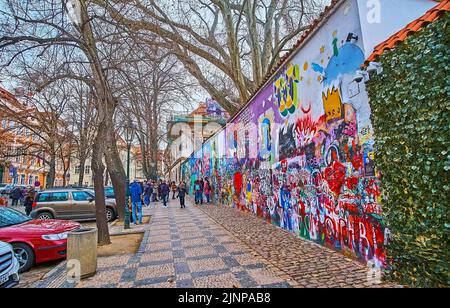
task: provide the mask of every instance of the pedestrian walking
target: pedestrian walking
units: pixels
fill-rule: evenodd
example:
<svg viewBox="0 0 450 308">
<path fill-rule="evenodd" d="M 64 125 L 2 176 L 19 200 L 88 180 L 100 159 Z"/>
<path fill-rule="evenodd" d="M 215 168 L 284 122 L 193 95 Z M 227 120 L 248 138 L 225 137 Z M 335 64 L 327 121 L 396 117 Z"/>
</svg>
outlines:
<svg viewBox="0 0 450 308">
<path fill-rule="evenodd" d="M 177 190 L 178 192 L 177 198 L 178 196 L 180 203 L 180 208 L 185 208 L 185 197 L 188 193 L 187 187 L 185 182 L 183 180 L 179 185 Z"/>
<path fill-rule="evenodd" d="M 160 179 L 158 183 L 158 199 L 161 200 L 162 196 L 161 192 L 162 180 Z"/>
<path fill-rule="evenodd" d="M 172 200 L 176 199 L 175 198 L 175 194 L 177 191 L 177 186 L 175 182 L 176 181 L 172 181 L 171 185 L 172 195 Z"/>
<path fill-rule="evenodd" d="M 12 199 L 12 206 L 18 206 L 19 199 L 20 200 L 23 196 L 23 195 L 22 191 L 20 187 L 14 187 L 10 194 L 10 198 Z"/>
<path fill-rule="evenodd" d="M 133 221 L 136 225 L 138 224 L 142 224 L 142 193 L 143 193 L 140 185 L 137 180 L 133 180 L 135 181 L 130 185 L 130 189 L 132 206 L 132 213 Z M 137 213 L 137 218 L 136 216 Z"/>
<path fill-rule="evenodd" d="M 27 216 L 31 216 L 30 215 L 32 211 L 32 205 L 34 201 L 35 197 L 35 191 L 34 189 L 30 189 L 27 194 L 24 200 L 25 211 Z"/>
<path fill-rule="evenodd" d="M 144 203 L 147 208 L 150 204 L 152 195 L 153 195 L 153 189 L 151 181 L 149 181 L 145 184 L 144 189 Z"/>
<path fill-rule="evenodd" d="M 204 192 L 206 199 L 207 204 L 211 203 L 210 202 L 211 196 L 211 186 L 208 178 L 206 178 L 204 184 Z"/>
<path fill-rule="evenodd" d="M 163 207 L 166 208 L 167 208 L 167 204 L 169 199 L 170 192 L 170 188 L 169 187 L 166 183 L 166 181 L 163 181 L 161 185 L 160 184 L 161 196 L 163 203 Z"/>
<path fill-rule="evenodd" d="M 194 182 L 195 204 L 203 204 L 203 188 L 202 183 L 199 179 Z"/>
<path fill-rule="evenodd" d="M 156 182 L 154 179 L 152 182 L 152 202 L 156 202 L 158 201 L 157 194 L 158 190 L 157 187 Z"/>
</svg>

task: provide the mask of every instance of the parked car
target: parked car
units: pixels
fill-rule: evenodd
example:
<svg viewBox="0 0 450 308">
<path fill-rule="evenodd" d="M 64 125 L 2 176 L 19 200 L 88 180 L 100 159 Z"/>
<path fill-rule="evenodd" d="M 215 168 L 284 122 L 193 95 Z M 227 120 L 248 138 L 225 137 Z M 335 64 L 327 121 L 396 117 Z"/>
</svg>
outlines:
<svg viewBox="0 0 450 308">
<path fill-rule="evenodd" d="M 0 188 L 0 194 L 7 195 L 9 196 L 13 190 L 14 188 L 18 187 L 23 191 L 28 189 L 28 186 L 24 185 L 12 184 L 8 184 L 2 188 Z"/>
<path fill-rule="evenodd" d="M 105 195 L 106 199 L 115 199 L 115 195 L 114 188 L 109 186 L 107 186 L 103 189 L 105 189 Z M 88 187 L 88 189 L 91 193 L 95 195 L 95 191 L 94 187 Z"/>
<path fill-rule="evenodd" d="M 32 267 L 33 265 L 49 261 L 61 259 L 66 257 L 67 249 L 67 233 L 80 228 L 80 224 L 72 221 L 52 220 L 33 220 L 29 217 L 13 209 L 4 207 L 0 207 L 0 240 L 8 243 L 13 246 L 14 253 L 19 263 L 19 273 L 26 271 Z"/>
<path fill-rule="evenodd" d="M 0 241 L 0 288 L 11 288 L 15 286 L 19 283 L 19 273 L 18 275 L 20 265 L 14 253 L 13 247 L 9 244 L 5 242 Z"/>
<path fill-rule="evenodd" d="M 0 188 L 0 194 L 4 195 L 9 194 L 12 189 L 15 186 L 12 184 L 7 184 L 3 185 L 2 183 L 2 186 Z"/>
<path fill-rule="evenodd" d="M 89 190 L 79 189 L 56 189 L 52 190 L 47 190 L 39 192 L 36 196 L 31 215 L 32 218 L 43 220 L 56 219 L 81 221 L 94 220 L 96 219 L 95 197 Z M 106 199 L 106 215 L 108 222 L 114 221 L 117 217 L 117 213 L 115 200 Z"/>
</svg>

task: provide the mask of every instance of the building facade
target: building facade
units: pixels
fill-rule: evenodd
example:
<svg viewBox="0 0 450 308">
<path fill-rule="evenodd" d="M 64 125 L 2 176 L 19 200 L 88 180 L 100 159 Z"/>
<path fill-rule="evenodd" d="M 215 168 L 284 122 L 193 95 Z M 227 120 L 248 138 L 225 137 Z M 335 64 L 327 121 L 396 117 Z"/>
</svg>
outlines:
<svg viewBox="0 0 450 308">
<path fill-rule="evenodd" d="M 167 167 L 165 171 L 169 180 L 179 182 L 182 178 L 181 168 L 182 164 L 193 151 L 201 148 L 203 143 L 220 130 L 222 129 L 230 115 L 213 100 L 209 99 L 205 102 L 201 102 L 198 108 L 186 115 L 182 115 L 174 116 L 168 123 L 168 145 L 165 152 L 164 163 Z"/>
<path fill-rule="evenodd" d="M 0 116 L 0 183 L 14 184 L 31 186 L 38 182 L 41 187 L 45 187 L 49 167 L 44 160 L 49 156 L 44 151 L 40 151 L 39 140 L 29 129 L 19 124 L 2 112 Z M 18 113 L 30 113 L 38 111 L 28 107 L 22 103 L 11 93 L 0 87 L 0 105 Z M 56 166 L 55 186 L 62 186 L 64 182 L 63 162 L 57 161 Z"/>
</svg>

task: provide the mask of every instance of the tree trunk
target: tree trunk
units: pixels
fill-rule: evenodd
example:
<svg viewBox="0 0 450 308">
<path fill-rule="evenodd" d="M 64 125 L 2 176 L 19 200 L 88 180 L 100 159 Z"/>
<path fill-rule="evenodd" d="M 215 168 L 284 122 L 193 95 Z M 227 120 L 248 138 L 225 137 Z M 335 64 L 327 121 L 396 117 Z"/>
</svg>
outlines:
<svg viewBox="0 0 450 308">
<path fill-rule="evenodd" d="M 110 178 L 108 167 L 105 174 L 105 178 L 104 185 L 105 187 L 109 186 L 109 176 Z"/>
<path fill-rule="evenodd" d="M 102 159 L 105 146 L 104 146 L 106 131 L 106 127 L 104 123 L 100 123 L 93 147 L 92 160 L 92 166 L 93 176 L 95 195 L 96 215 L 96 219 L 98 231 L 98 245 L 101 246 L 111 244 L 110 239 L 107 219 L 106 214 L 106 209 L 104 185 L 104 175 L 105 167 Z"/>
<path fill-rule="evenodd" d="M 125 203 L 126 193 L 125 180 L 126 176 L 122 161 L 121 160 L 117 146 L 117 142 L 115 132 L 114 123 L 111 115 L 108 119 L 106 129 L 106 139 L 105 158 L 111 181 L 114 190 L 116 202 L 116 208 L 118 213 L 118 217 L 119 221 L 124 221 L 125 211 Z"/>
<path fill-rule="evenodd" d="M 56 176 L 56 154 L 51 154 L 51 156 L 49 164 L 49 170 L 46 181 L 46 188 L 49 189 L 53 188 Z"/>
<path fill-rule="evenodd" d="M 84 157 L 82 158 L 80 158 L 80 171 L 78 185 L 80 187 L 84 187 L 84 178 L 85 172 L 86 158 Z"/>
</svg>

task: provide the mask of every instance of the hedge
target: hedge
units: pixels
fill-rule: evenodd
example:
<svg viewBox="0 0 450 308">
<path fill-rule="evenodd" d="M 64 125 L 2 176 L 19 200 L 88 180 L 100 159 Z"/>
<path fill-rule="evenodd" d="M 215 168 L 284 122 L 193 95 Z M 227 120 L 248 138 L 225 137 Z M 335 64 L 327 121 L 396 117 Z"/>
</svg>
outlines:
<svg viewBox="0 0 450 308">
<path fill-rule="evenodd" d="M 369 80 L 368 87 L 372 110 L 372 118 L 376 139 L 377 166 L 382 175 L 383 207 L 384 219 L 391 233 L 391 237 L 387 249 L 387 261 L 386 278 L 411 287 L 449 287 L 449 232 L 450 228 L 449 215 L 450 187 L 449 182 L 450 160 L 450 54 L 450 32 L 449 28 L 450 14 L 446 14 L 436 21 L 410 37 L 397 48 L 385 52 L 379 59 L 384 69 L 383 73 Z"/>
</svg>

